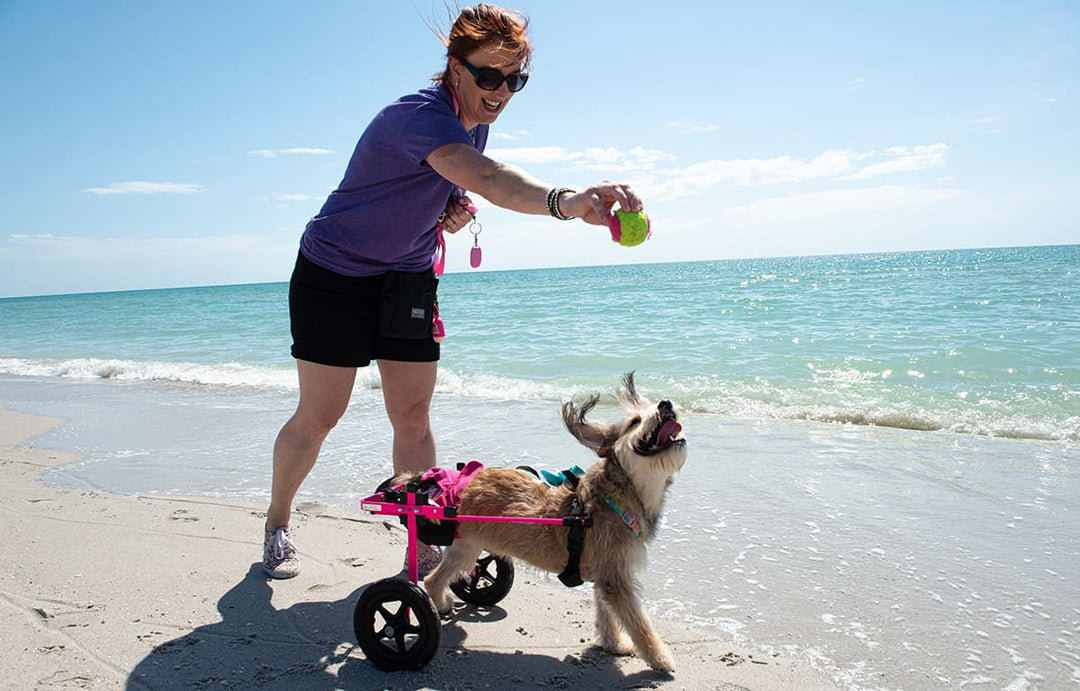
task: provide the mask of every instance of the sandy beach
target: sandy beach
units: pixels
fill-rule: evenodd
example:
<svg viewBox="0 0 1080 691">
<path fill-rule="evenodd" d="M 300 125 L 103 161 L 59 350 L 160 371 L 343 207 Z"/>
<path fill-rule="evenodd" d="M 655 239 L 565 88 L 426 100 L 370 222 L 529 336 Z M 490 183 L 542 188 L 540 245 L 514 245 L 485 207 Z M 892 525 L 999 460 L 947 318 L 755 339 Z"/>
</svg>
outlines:
<svg viewBox="0 0 1080 691">
<path fill-rule="evenodd" d="M 406 538 L 403 528 L 369 515 L 349 515 L 327 505 L 308 503 L 297 506 L 297 536 L 305 571 L 290 582 L 265 579 L 257 560 L 263 507 L 208 500 L 116 495 L 45 487 L 37 478 L 43 468 L 71 462 L 72 456 L 33 445 L 33 439 L 64 421 L 0 409 L 0 500 L 5 522 L 0 548 L 1 629 L 6 651 L 0 659 L 0 688 L 51 688 L 478 689 L 485 688 L 726 689 L 835 689 L 836 685 L 804 661 L 747 649 L 720 635 L 660 622 L 660 629 L 678 661 L 674 676 L 655 672 L 633 657 L 611 657 L 593 646 L 591 595 L 586 588 L 563 590 L 522 568 L 510 596 L 489 610 L 462 607 L 443 626 L 439 652 L 424 671 L 385 673 L 365 660 L 353 637 L 352 612 L 363 587 L 398 570 Z"/>
</svg>

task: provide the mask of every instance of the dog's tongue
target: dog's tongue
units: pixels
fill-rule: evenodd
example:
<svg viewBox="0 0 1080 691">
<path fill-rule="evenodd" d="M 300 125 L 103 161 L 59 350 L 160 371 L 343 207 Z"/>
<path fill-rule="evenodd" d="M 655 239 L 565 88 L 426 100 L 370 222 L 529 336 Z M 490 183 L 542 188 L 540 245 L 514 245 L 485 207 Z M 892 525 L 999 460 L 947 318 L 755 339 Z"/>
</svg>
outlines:
<svg viewBox="0 0 1080 691">
<path fill-rule="evenodd" d="M 663 424 L 657 437 L 659 443 L 663 445 L 666 444 L 670 444 L 674 439 L 682 430 L 682 426 L 677 421 L 669 420 Z"/>
</svg>

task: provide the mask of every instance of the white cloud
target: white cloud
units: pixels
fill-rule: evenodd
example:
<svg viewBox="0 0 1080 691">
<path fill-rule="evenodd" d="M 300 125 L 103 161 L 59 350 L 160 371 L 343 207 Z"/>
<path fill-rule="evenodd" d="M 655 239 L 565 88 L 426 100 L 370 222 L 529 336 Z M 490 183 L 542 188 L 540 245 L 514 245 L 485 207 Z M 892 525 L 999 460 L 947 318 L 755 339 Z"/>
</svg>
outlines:
<svg viewBox="0 0 1080 691">
<path fill-rule="evenodd" d="M 519 130 L 515 132 L 498 131 L 489 133 L 489 140 L 493 140 L 514 141 L 532 136 L 531 132 L 524 130 Z"/>
<path fill-rule="evenodd" d="M 320 199 L 311 195 L 299 193 L 293 194 L 281 194 L 275 195 L 274 200 L 278 202 L 299 201 L 310 201 Z"/>
<path fill-rule="evenodd" d="M 758 187 L 866 180 L 904 173 L 914 173 L 941 167 L 946 162 L 949 146 L 940 142 L 931 145 L 895 146 L 882 150 L 856 151 L 848 149 L 827 150 L 807 159 L 784 155 L 766 159 L 712 159 L 681 166 L 670 165 L 678 158 L 659 149 L 598 147 L 575 151 L 560 146 L 501 148 L 488 151 L 494 159 L 523 165 L 560 164 L 574 170 L 596 172 L 609 177 L 616 176 L 633 184 L 641 194 L 653 201 L 678 200 L 701 195 L 720 187 Z M 876 188 L 880 190 L 906 188 Z"/>
<path fill-rule="evenodd" d="M 200 184 L 188 183 L 131 181 L 112 183 L 106 187 L 97 187 L 85 189 L 84 192 L 99 195 L 134 194 L 193 194 L 204 190 L 204 186 Z"/>
<path fill-rule="evenodd" d="M 845 181 L 867 179 L 900 172 L 919 171 L 937 167 L 944 162 L 948 147 L 945 143 L 911 147 L 893 147 L 883 151 L 859 152 L 843 149 L 825 151 L 810 159 L 800 159 L 787 155 L 766 159 L 715 159 L 691 164 L 682 168 L 660 169 L 650 176 L 647 183 L 650 193 L 664 199 L 677 199 L 700 194 L 717 187 L 728 186 L 767 186 L 825 180 Z M 883 159 L 862 167 L 865 162 Z"/>
<path fill-rule="evenodd" d="M 276 158 L 281 155 L 325 155 L 334 154 L 333 150 L 323 148 L 295 147 L 294 148 L 276 149 L 261 149 L 249 151 L 248 155 L 259 158 Z"/>
<path fill-rule="evenodd" d="M 847 88 L 852 91 L 861 89 L 864 84 L 864 77 L 861 76 L 847 83 Z"/>
<path fill-rule="evenodd" d="M 560 146 L 546 146 L 544 147 L 523 147 L 487 149 L 484 154 L 495 160 L 525 165 L 532 164 L 565 163 L 580 158 L 583 154 L 576 152 L 570 152 Z"/>
<path fill-rule="evenodd" d="M 927 170 L 943 164 L 948 148 L 944 142 L 931 145 L 917 146 L 910 149 L 906 147 L 892 147 L 882 155 L 892 157 L 888 160 L 869 165 L 858 172 L 838 179 L 845 180 L 859 180 L 897 173 Z"/>
<path fill-rule="evenodd" d="M 942 167 L 947 161 L 948 144 L 940 142 L 929 145 L 896 146 L 881 150 L 858 151 L 847 149 L 830 149 L 809 158 L 782 155 L 767 159 L 711 159 L 682 166 L 672 165 L 678 157 L 658 149 L 598 147 L 574 151 L 561 146 L 500 148 L 488 151 L 494 159 L 528 166 L 542 164 L 561 165 L 571 170 L 597 172 L 601 175 L 628 181 L 648 202 L 679 201 L 706 195 L 718 188 L 729 187 L 746 188 L 803 185 L 816 182 L 818 187 L 830 183 L 843 184 L 841 189 L 760 200 L 761 206 L 730 212 L 744 220 L 763 210 L 768 210 L 766 217 L 790 212 L 801 218 L 812 210 L 817 203 L 842 203 L 833 213 L 848 213 L 847 209 L 852 203 L 897 204 L 901 198 L 920 203 L 956 193 L 940 191 L 942 176 L 921 182 L 939 186 L 937 190 L 898 186 L 888 186 L 866 189 L 849 189 L 845 183 L 875 179 L 891 175 L 918 173 Z"/>
<path fill-rule="evenodd" d="M 867 155 L 846 150 L 829 150 L 811 159 L 798 159 L 785 155 L 769 159 L 739 159 L 731 160 L 715 159 L 692 164 L 683 168 L 660 170 L 652 190 L 663 198 L 674 199 L 699 194 L 715 187 L 728 185 L 737 186 L 770 185 L 805 182 L 810 180 L 834 178 L 854 169 L 855 163 Z"/>
<path fill-rule="evenodd" d="M 625 151 L 614 147 L 596 147 L 588 148 L 583 151 L 571 151 L 559 146 L 546 147 L 524 147 L 493 149 L 486 152 L 493 159 L 522 165 L 551 164 L 561 163 L 570 164 L 573 169 L 580 170 L 598 171 L 606 174 L 631 173 L 653 170 L 657 163 L 675 160 L 675 156 L 653 149 L 648 149 L 638 146 Z"/>
<path fill-rule="evenodd" d="M 585 150 L 581 156 L 572 162 L 575 169 L 601 172 L 607 174 L 632 174 L 655 170 L 656 164 L 668 161 L 674 161 L 676 157 L 658 150 L 645 148 L 638 146 L 626 151 L 613 148 L 590 148 Z"/>
<path fill-rule="evenodd" d="M 971 130 L 977 133 L 991 135 L 1001 134 L 1002 128 L 1006 123 L 1006 118 L 996 115 L 988 115 L 973 119 L 971 122 Z"/>
<path fill-rule="evenodd" d="M 725 208 L 721 212 L 721 217 L 724 222 L 739 226 L 810 221 L 839 215 L 899 209 L 923 204 L 949 201 L 960 195 L 956 189 L 933 188 L 929 189 L 917 185 L 903 186 L 882 185 L 877 187 L 846 190 L 832 190 L 759 199 L 743 206 Z"/>
<path fill-rule="evenodd" d="M 668 123 L 667 127 L 679 130 L 682 134 L 691 134 L 715 131 L 719 128 L 715 125 L 697 125 L 681 121 L 675 121 Z"/>
</svg>

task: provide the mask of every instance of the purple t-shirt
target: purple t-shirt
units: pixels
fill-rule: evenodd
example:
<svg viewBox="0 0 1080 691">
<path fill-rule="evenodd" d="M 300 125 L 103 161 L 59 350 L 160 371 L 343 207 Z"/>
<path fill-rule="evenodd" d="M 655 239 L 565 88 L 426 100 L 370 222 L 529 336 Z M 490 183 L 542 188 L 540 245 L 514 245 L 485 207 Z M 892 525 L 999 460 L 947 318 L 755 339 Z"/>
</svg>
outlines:
<svg viewBox="0 0 1080 691">
<path fill-rule="evenodd" d="M 376 115 L 360 138 L 339 187 L 329 195 L 318 215 L 309 221 L 301 240 L 301 251 L 313 263 L 347 276 L 371 276 L 394 270 L 419 272 L 431 267 L 437 240 L 436 221 L 448 202 L 454 186 L 431 168 L 424 160 L 432 151 L 446 144 L 461 143 L 472 145 L 482 152 L 487 144 L 488 125 L 479 125 L 472 138 L 456 115 L 451 93 L 444 84 L 439 83 L 396 100 Z"/>
</svg>

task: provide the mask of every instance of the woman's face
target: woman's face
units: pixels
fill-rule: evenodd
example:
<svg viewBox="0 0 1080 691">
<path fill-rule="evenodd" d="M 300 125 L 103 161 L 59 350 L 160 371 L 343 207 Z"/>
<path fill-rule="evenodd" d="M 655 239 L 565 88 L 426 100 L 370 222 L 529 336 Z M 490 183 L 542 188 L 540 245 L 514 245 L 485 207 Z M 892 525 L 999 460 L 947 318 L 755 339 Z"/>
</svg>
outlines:
<svg viewBox="0 0 1080 691">
<path fill-rule="evenodd" d="M 451 58 L 451 71 L 454 77 L 453 86 L 459 102 L 461 121 L 470 129 L 478 124 L 493 124 L 513 96 L 505 80 L 493 91 L 484 90 L 477 85 L 474 76 L 462 61 L 456 58 Z M 466 61 L 475 69 L 492 68 L 504 75 L 522 71 L 522 62 L 520 54 L 498 46 L 480 47 L 466 57 Z"/>
</svg>

